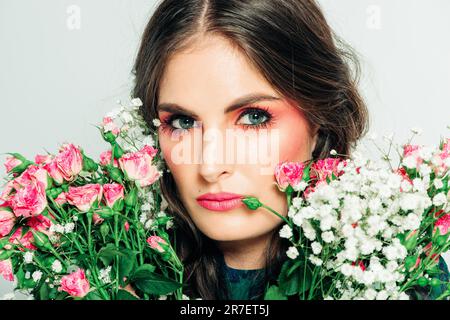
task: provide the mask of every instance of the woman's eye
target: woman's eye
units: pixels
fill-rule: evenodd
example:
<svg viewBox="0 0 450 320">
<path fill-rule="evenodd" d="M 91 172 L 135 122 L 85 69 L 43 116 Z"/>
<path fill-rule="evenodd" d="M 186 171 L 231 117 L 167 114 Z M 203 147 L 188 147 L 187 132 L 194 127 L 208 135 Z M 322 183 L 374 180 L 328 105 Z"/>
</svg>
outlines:
<svg viewBox="0 0 450 320">
<path fill-rule="evenodd" d="M 176 129 L 182 129 L 187 130 L 193 128 L 195 123 L 195 120 L 191 118 L 187 117 L 179 117 L 171 121 L 171 125 Z"/>
<path fill-rule="evenodd" d="M 270 119 L 266 112 L 263 110 L 252 110 L 250 111 L 246 111 L 239 119 L 239 120 L 238 124 L 254 126 L 256 126 L 260 125 Z"/>
</svg>

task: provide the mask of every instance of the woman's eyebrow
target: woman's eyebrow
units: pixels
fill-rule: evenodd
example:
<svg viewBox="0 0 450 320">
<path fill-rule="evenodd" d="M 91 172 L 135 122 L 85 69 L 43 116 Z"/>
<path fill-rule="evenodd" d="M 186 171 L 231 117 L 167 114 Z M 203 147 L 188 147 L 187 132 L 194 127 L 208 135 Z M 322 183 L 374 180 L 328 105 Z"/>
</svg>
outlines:
<svg viewBox="0 0 450 320">
<path fill-rule="evenodd" d="M 271 95 L 263 94 L 252 93 L 241 97 L 236 99 L 226 108 L 224 113 L 228 113 L 247 105 L 262 101 L 266 101 L 281 100 L 281 97 L 276 97 Z M 156 107 L 157 112 L 163 111 L 180 114 L 193 117 L 197 117 L 196 114 L 188 110 L 177 104 L 173 103 L 161 103 Z"/>
</svg>

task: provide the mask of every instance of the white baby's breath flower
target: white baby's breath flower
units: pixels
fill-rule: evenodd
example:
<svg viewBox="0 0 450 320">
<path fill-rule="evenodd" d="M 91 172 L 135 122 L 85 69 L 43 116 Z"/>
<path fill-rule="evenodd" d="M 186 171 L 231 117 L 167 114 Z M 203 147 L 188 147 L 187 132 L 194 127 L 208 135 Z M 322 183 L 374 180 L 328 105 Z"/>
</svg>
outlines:
<svg viewBox="0 0 450 320">
<path fill-rule="evenodd" d="M 323 264 L 323 260 L 316 256 L 313 256 L 313 255 L 309 257 L 310 262 L 317 266 L 321 266 Z"/>
<path fill-rule="evenodd" d="M 408 156 L 403 158 L 402 163 L 405 167 L 409 169 L 413 169 L 416 168 L 417 164 L 417 162 L 416 157 L 412 156 Z"/>
<path fill-rule="evenodd" d="M 337 151 L 334 149 L 333 148 L 330 152 L 330 155 L 336 156 L 337 155 Z"/>
<path fill-rule="evenodd" d="M 77 222 L 79 218 L 78 217 L 77 215 L 74 215 L 72 219 L 73 219 L 74 222 Z"/>
<path fill-rule="evenodd" d="M 153 119 L 152 122 L 155 127 L 159 127 L 161 125 L 161 121 L 158 119 Z"/>
<path fill-rule="evenodd" d="M 329 243 L 333 242 L 335 238 L 333 232 L 331 231 L 326 231 L 321 234 L 322 239 L 325 243 Z"/>
<path fill-rule="evenodd" d="M 99 274 L 99 280 L 104 284 L 112 283 L 111 282 L 110 274 L 111 272 L 111 266 L 109 266 L 103 269 L 100 269 Z"/>
<path fill-rule="evenodd" d="M 60 273 L 62 270 L 62 265 L 60 261 L 58 260 L 56 260 L 52 263 L 51 268 L 55 273 Z"/>
<path fill-rule="evenodd" d="M 37 270 L 36 272 L 35 270 L 32 274 L 32 278 L 34 282 L 38 282 L 41 278 L 43 274 L 41 271 Z"/>
<path fill-rule="evenodd" d="M 303 191 L 308 187 L 308 183 L 302 180 L 303 181 L 301 181 L 297 184 L 293 186 L 294 191 Z"/>
<path fill-rule="evenodd" d="M 292 232 L 292 228 L 288 225 L 286 224 L 280 229 L 279 234 L 281 238 L 287 238 L 287 239 L 291 238 L 293 234 Z"/>
<path fill-rule="evenodd" d="M 25 252 L 24 257 L 24 262 L 27 264 L 29 264 L 33 262 L 34 253 L 30 251 L 26 251 L 28 252 Z"/>
<path fill-rule="evenodd" d="M 69 233 L 73 232 L 75 225 L 73 222 L 70 222 L 64 225 L 64 231 L 65 233 Z"/>
<path fill-rule="evenodd" d="M 320 253 L 322 250 L 322 246 L 318 241 L 317 243 L 316 241 L 312 243 L 311 246 L 313 253 L 316 255 L 320 254 Z"/>
<path fill-rule="evenodd" d="M 443 186 L 443 181 L 440 179 L 435 179 L 433 183 L 435 188 L 437 189 L 441 189 Z"/>
<path fill-rule="evenodd" d="M 298 257 L 299 253 L 296 247 L 290 246 L 292 247 L 289 247 L 286 253 L 289 258 L 294 259 Z"/>
<path fill-rule="evenodd" d="M 139 107 L 143 105 L 143 104 L 140 98 L 133 98 L 131 101 L 132 106 Z"/>
<path fill-rule="evenodd" d="M 160 300 L 167 300 L 167 296 L 166 295 L 162 295 L 157 299 Z"/>
<path fill-rule="evenodd" d="M 445 194 L 446 193 L 441 192 L 439 193 L 433 197 L 433 205 L 438 207 L 447 203 L 447 198 Z"/>
</svg>

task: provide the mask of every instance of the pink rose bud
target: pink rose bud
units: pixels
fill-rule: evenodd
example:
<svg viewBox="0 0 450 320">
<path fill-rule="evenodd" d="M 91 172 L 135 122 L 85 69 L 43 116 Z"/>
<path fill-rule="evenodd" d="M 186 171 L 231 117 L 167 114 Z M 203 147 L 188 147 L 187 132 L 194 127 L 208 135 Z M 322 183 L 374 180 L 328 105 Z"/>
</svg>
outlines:
<svg viewBox="0 0 450 320">
<path fill-rule="evenodd" d="M 86 277 L 83 269 L 79 269 L 72 273 L 61 278 L 61 284 L 58 290 L 67 292 L 70 296 L 75 297 L 81 298 L 88 294 L 90 289 L 90 284 Z"/>
<path fill-rule="evenodd" d="M 277 165 L 275 169 L 275 176 L 279 190 L 283 192 L 287 189 L 288 186 L 294 187 L 298 185 L 302 180 L 303 176 L 303 172 L 306 166 L 302 163 L 292 162 L 284 162 Z"/>
<path fill-rule="evenodd" d="M 38 215 L 42 213 L 47 206 L 47 200 L 44 186 L 38 182 L 29 182 L 31 183 L 21 188 L 12 196 L 10 200 L 10 204 L 13 210 L 14 214 L 18 217 L 22 216 L 26 218 Z"/>
<path fill-rule="evenodd" d="M 119 160 L 120 167 L 126 174 L 129 180 L 136 181 L 140 184 L 141 187 L 148 186 L 154 183 L 160 176 L 160 174 L 156 166 L 152 165 L 153 158 L 157 152 L 157 149 L 155 149 L 150 146 L 144 146 L 141 150 L 137 152 L 124 154 Z"/>
<path fill-rule="evenodd" d="M 8 208 L 4 206 L 0 206 L 0 238 L 2 238 L 9 234 L 12 230 L 15 224 L 15 216 L 13 212 Z"/>
<path fill-rule="evenodd" d="M 124 227 L 127 232 L 128 232 L 130 227 L 128 222 L 127 220 L 124 224 Z"/>
<path fill-rule="evenodd" d="M 12 170 L 22 164 L 22 161 L 14 157 L 7 157 L 5 163 L 4 163 L 6 170 L 7 173 L 11 172 Z"/>
<path fill-rule="evenodd" d="M 104 184 L 103 187 L 103 193 L 105 201 L 108 207 L 112 208 L 117 201 L 122 199 L 123 201 L 124 197 L 124 188 L 122 185 L 115 183 L 111 183 L 113 184 Z"/>
<path fill-rule="evenodd" d="M 111 165 L 112 151 L 110 150 L 103 152 L 100 155 L 100 164 L 104 166 L 109 165 Z M 118 163 L 117 159 L 114 159 L 113 164 L 114 167 L 119 167 L 119 163 Z"/>
<path fill-rule="evenodd" d="M 160 244 L 167 244 L 167 242 L 165 240 L 158 236 L 150 236 L 147 240 L 147 242 L 151 248 L 160 252 L 164 252 L 164 250 L 161 246 Z"/>
<path fill-rule="evenodd" d="M 94 225 L 98 225 L 102 223 L 104 220 L 105 219 L 101 218 L 99 214 L 95 213 L 94 213 L 92 218 L 94 223 Z"/>
<path fill-rule="evenodd" d="M 33 243 L 34 241 L 34 237 L 31 231 L 27 231 L 26 233 L 22 235 L 23 227 L 19 227 L 13 234 L 10 238 L 9 241 L 11 243 L 19 246 L 19 250 L 24 251 L 22 247 L 24 247 L 31 250 L 37 250 L 36 245 L 35 247 Z"/>
<path fill-rule="evenodd" d="M 435 229 L 438 228 L 439 230 L 439 234 L 441 235 L 445 235 L 449 232 L 450 224 L 450 213 L 447 213 L 440 217 L 435 223 Z"/>
<path fill-rule="evenodd" d="M 66 203 L 67 203 L 66 193 L 65 192 L 61 192 L 54 200 L 59 206 L 61 206 Z"/>
<path fill-rule="evenodd" d="M 58 167 L 57 162 L 53 160 L 53 161 L 50 162 L 44 165 L 43 167 L 49 174 L 56 183 L 60 185 L 64 182 L 64 178 Z"/>
<path fill-rule="evenodd" d="M 14 190 L 14 180 L 10 180 L 12 181 L 7 182 L 0 196 L 0 201 L 7 202 L 8 202 Z"/>
<path fill-rule="evenodd" d="M 66 198 L 69 204 L 76 206 L 81 212 L 88 212 L 96 201 L 100 202 L 102 197 L 102 186 L 99 184 L 88 184 L 83 186 L 77 187 L 70 187 L 66 194 Z"/>
<path fill-rule="evenodd" d="M 52 156 L 50 155 L 36 155 L 35 158 L 35 163 L 39 165 L 44 165 L 51 162 L 52 158 Z"/>
<path fill-rule="evenodd" d="M 120 132 L 120 130 L 114 122 L 112 118 L 110 117 L 105 117 L 104 116 L 102 125 L 103 127 L 104 133 L 111 132 L 114 136 L 118 136 Z"/>
<path fill-rule="evenodd" d="M 431 250 L 433 249 L 432 242 L 429 242 L 423 249 L 423 251 L 427 257 L 430 256 Z M 431 259 L 434 263 L 438 263 L 439 261 L 439 254 L 435 253 L 431 255 Z"/>
<path fill-rule="evenodd" d="M 7 281 L 14 281 L 14 277 L 13 273 L 12 264 L 10 259 L 6 260 L 0 261 L 0 275 Z"/>
</svg>

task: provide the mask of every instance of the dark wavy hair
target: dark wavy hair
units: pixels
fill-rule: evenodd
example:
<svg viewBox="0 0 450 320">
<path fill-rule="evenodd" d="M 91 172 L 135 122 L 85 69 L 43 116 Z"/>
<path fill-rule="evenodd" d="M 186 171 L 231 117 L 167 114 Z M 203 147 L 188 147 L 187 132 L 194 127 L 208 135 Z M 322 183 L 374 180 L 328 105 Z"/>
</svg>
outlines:
<svg viewBox="0 0 450 320">
<path fill-rule="evenodd" d="M 157 118 L 158 90 L 168 59 L 175 53 L 189 47 L 199 37 L 206 34 L 225 37 L 248 58 L 274 88 L 285 97 L 297 102 L 311 126 L 318 129 L 318 139 L 312 155 L 314 160 L 327 157 L 333 148 L 340 154 L 349 154 L 354 143 L 366 132 L 368 124 L 368 110 L 357 88 L 360 70 L 356 53 L 338 37 L 329 26 L 318 4 L 313 0 L 162 0 L 146 26 L 134 66 L 135 84 L 133 95 L 143 101 L 142 112 L 151 129 L 152 119 Z M 164 174 L 160 182 L 162 193 L 169 205 L 167 210 L 175 217 L 177 251 L 185 265 L 185 275 L 188 295 L 205 299 L 218 299 L 227 297 L 219 270 L 219 252 L 215 242 L 200 232 L 191 219 L 181 200 L 172 174 Z M 279 237 L 277 227 L 273 233 L 266 259 L 266 283 L 274 280 L 284 260 L 287 242 Z"/>
</svg>

